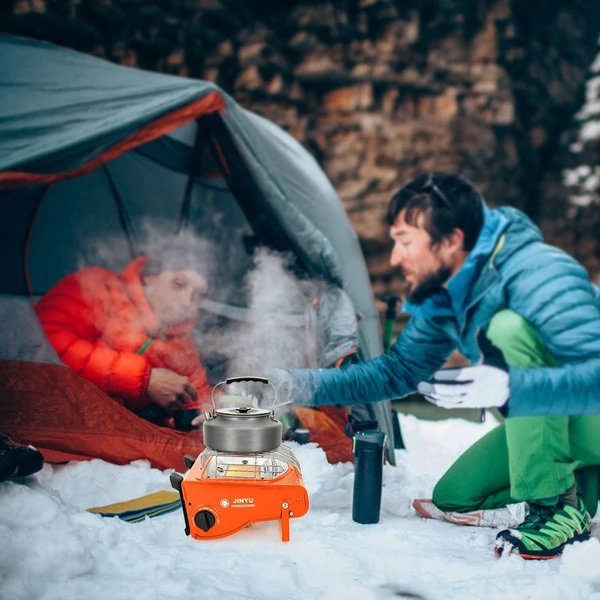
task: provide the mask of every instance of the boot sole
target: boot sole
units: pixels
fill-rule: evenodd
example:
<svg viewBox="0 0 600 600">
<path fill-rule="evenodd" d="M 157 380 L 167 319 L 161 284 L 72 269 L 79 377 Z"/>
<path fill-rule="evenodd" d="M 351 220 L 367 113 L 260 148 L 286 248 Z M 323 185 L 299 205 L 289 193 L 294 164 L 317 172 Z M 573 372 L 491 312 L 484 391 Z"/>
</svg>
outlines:
<svg viewBox="0 0 600 600">
<path fill-rule="evenodd" d="M 518 549 L 509 553 L 508 555 L 514 554 L 526 560 L 552 560 L 561 556 L 566 546 L 575 542 L 590 540 L 590 532 L 586 534 L 578 534 L 563 544 L 558 551 L 546 551 L 546 553 L 532 554 L 519 552 Z M 501 557 L 503 553 L 499 551 L 497 545 L 494 549 L 495 556 Z"/>
</svg>

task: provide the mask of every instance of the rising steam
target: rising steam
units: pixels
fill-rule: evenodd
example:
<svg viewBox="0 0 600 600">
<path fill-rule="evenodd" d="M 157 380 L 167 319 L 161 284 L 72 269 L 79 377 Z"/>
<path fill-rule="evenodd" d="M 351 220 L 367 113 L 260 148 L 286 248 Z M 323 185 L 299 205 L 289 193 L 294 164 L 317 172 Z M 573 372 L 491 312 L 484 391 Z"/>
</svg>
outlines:
<svg viewBox="0 0 600 600">
<path fill-rule="evenodd" d="M 327 289 L 327 284 L 320 280 L 299 279 L 291 272 L 292 258 L 260 247 L 248 256 L 241 244 L 218 245 L 186 233 L 186 237 L 197 254 L 197 271 L 208 277 L 210 287 L 209 294 L 201 310 L 193 336 L 210 379 L 214 383 L 233 376 L 250 375 L 264 376 L 270 367 L 296 368 L 321 366 L 319 350 L 326 324 L 318 321 L 318 303 Z M 80 268 L 93 265 L 105 267 L 118 272 L 131 260 L 131 254 L 121 238 L 86 241 L 86 252 L 79 259 Z M 161 252 L 165 242 L 173 237 L 172 224 L 162 224 L 146 220 L 139 226 L 136 247 L 138 253 L 152 256 Z M 244 386 L 252 394 L 263 390 L 259 384 Z M 165 262 L 169 264 L 169 257 L 162 256 Z M 349 319 L 355 320 L 352 312 Z"/>
</svg>

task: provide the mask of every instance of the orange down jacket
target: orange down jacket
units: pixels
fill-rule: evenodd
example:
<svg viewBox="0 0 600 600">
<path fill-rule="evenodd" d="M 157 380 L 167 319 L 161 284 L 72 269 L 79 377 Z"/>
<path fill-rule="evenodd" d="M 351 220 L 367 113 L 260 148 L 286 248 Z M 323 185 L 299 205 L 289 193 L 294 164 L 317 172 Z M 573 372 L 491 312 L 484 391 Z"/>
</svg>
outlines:
<svg viewBox="0 0 600 600">
<path fill-rule="evenodd" d="M 211 388 L 190 333 L 196 320 L 191 319 L 168 330 L 162 330 L 160 323 L 147 302 L 142 285 L 141 273 L 149 258 L 141 257 L 132 261 L 119 275 L 100 267 L 91 267 L 67 276 L 50 289 L 36 305 L 36 313 L 50 342 L 63 362 L 79 375 L 93 383 L 99 388 L 131 409 L 139 409 L 151 403 L 146 394 L 151 368 L 166 368 L 188 378 L 195 387 L 202 407 L 208 409 Z"/>
</svg>

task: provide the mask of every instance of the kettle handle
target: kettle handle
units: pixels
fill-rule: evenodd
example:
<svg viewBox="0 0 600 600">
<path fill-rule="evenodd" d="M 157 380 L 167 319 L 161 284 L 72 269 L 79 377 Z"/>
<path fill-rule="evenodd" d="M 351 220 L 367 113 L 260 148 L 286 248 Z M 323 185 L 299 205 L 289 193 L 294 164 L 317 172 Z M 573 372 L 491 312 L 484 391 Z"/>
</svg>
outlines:
<svg viewBox="0 0 600 600">
<path fill-rule="evenodd" d="M 214 392 L 220 385 L 228 385 L 232 383 L 247 381 L 253 381 L 269 385 L 273 388 L 275 394 L 273 403 L 271 407 L 270 406 L 272 412 L 276 406 L 283 406 L 292 402 L 285 402 L 278 405 L 277 400 L 278 395 L 277 390 L 273 383 L 266 378 L 255 376 L 241 376 L 239 377 L 234 377 L 218 383 L 214 386 L 211 392 L 211 399 L 213 406 L 213 411 L 212 416 L 216 417 L 216 407 L 214 399 Z"/>
<path fill-rule="evenodd" d="M 268 379 L 263 377 L 253 376 L 242 376 L 238 377 L 228 378 L 224 383 L 229 384 L 237 382 L 248 381 L 253 381 L 265 384 L 266 385 L 270 383 Z"/>
</svg>

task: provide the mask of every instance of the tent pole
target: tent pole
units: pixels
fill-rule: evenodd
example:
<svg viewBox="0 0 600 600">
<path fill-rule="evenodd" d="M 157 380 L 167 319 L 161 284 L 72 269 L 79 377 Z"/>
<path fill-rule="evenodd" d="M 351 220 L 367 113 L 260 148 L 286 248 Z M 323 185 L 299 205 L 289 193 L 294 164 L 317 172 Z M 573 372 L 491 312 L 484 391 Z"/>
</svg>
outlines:
<svg viewBox="0 0 600 600">
<path fill-rule="evenodd" d="M 292 251 L 301 270 L 310 276 L 317 275 L 313 267 L 306 262 L 300 249 L 291 237 L 280 225 L 274 215 L 271 207 L 242 159 L 222 118 L 217 114 L 210 114 L 205 117 L 207 132 L 207 140 L 211 154 L 221 171 L 230 191 L 237 201 L 253 231 L 259 239 L 261 243 L 274 250 L 281 252 Z"/>
<path fill-rule="evenodd" d="M 192 155 L 192 159 L 182 202 L 178 226 L 177 229 L 177 235 L 181 234 L 183 229 L 188 225 L 191 206 L 191 196 L 194 180 L 194 175 L 197 165 L 200 172 L 204 148 L 205 129 L 201 119 L 196 120 L 197 128 Z"/>
<path fill-rule="evenodd" d="M 138 254 L 135 247 L 133 225 L 124 205 L 122 198 L 118 191 L 113 179 L 108 169 L 107 164 L 103 164 L 102 169 L 106 177 L 118 210 L 120 222 L 126 235 L 127 242 L 132 259 L 136 258 Z"/>
</svg>

